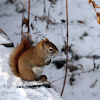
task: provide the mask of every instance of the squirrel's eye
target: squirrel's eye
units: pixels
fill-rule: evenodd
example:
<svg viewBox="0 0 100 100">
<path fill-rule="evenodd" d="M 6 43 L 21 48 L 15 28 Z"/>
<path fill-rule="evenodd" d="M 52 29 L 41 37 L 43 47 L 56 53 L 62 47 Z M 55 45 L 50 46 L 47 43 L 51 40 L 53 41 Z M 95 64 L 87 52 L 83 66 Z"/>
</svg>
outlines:
<svg viewBox="0 0 100 100">
<path fill-rule="evenodd" d="M 49 50 L 51 53 L 53 50 L 53 48 L 50 47 Z"/>
</svg>

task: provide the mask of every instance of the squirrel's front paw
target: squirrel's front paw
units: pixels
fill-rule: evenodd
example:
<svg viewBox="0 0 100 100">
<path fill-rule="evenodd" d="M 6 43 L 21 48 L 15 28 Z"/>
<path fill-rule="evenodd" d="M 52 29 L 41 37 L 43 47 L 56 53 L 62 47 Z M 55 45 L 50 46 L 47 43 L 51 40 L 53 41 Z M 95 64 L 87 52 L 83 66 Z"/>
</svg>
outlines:
<svg viewBox="0 0 100 100">
<path fill-rule="evenodd" d="M 49 65 L 51 63 L 51 59 L 48 61 L 47 61 L 46 65 Z"/>
<path fill-rule="evenodd" d="M 47 81 L 47 79 L 46 75 L 42 75 L 35 81 L 39 81 L 43 82 Z"/>
</svg>

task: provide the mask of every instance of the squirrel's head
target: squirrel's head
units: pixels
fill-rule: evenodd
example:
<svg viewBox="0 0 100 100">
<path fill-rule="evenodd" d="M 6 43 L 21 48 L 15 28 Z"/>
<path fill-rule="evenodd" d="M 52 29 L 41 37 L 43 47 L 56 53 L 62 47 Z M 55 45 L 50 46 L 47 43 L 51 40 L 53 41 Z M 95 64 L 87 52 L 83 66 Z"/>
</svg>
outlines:
<svg viewBox="0 0 100 100">
<path fill-rule="evenodd" d="M 44 39 L 41 44 L 42 44 L 43 52 L 49 57 L 55 57 L 56 55 L 59 51 L 55 45 L 46 38 L 45 37 L 45 41 Z"/>
</svg>

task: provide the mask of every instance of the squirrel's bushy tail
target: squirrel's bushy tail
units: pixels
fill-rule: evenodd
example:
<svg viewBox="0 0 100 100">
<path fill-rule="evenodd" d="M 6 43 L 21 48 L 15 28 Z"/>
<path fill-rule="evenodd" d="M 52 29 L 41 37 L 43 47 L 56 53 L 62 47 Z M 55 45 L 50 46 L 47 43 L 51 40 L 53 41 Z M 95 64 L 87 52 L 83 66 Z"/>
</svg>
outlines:
<svg viewBox="0 0 100 100">
<path fill-rule="evenodd" d="M 18 44 L 16 48 L 14 48 L 14 49 L 10 56 L 9 63 L 9 64 L 14 75 L 18 76 L 19 77 L 20 77 L 18 69 L 18 60 L 22 53 L 24 52 L 33 46 L 33 41 L 32 43 L 31 37 L 27 36 L 23 36 L 21 43 L 19 45 Z"/>
</svg>

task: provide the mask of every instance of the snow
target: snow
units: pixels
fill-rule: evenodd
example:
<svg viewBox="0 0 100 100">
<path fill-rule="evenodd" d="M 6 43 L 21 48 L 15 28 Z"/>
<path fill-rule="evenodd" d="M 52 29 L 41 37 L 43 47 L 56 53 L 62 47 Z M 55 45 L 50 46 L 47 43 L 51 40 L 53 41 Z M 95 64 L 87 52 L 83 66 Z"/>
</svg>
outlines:
<svg viewBox="0 0 100 100">
<path fill-rule="evenodd" d="M 14 87 L 9 87 L 11 88 L 6 87 L 2 87 L 0 91 L 0 96 L 1 94 L 0 100 L 33 100 L 31 99 L 38 100 L 62 100 L 58 94 L 52 89 L 47 90 L 46 88 L 42 87 L 41 88 L 32 90 L 33 89 L 25 89 L 27 90 L 23 89 L 17 89 Z"/>
<path fill-rule="evenodd" d="M 9 56 L 11 52 L 11 49 L 8 48 L 8 50 L 6 47 L 2 46 L 0 46 L 0 100 L 30 100 L 34 99 L 35 100 L 64 100 L 60 97 L 59 93 L 55 92 L 55 90 L 51 88 L 46 88 L 42 87 L 33 89 L 25 88 L 27 89 L 23 88 L 17 88 L 17 86 L 25 86 L 35 84 L 33 85 L 40 84 L 42 83 L 34 82 L 25 82 L 25 81 L 20 79 L 13 75 L 12 74 L 10 69 L 8 63 Z"/>
<path fill-rule="evenodd" d="M 72 54 L 70 52 L 69 57 L 69 65 L 71 62 L 71 64 L 76 66 L 81 69 L 73 72 L 68 71 L 67 79 L 65 88 L 62 98 L 60 95 L 62 88 L 64 78 L 65 69 L 65 65 L 61 69 L 57 69 L 55 65 L 52 63 L 44 68 L 43 72 L 42 74 L 47 76 L 48 80 L 51 84 L 52 88 L 48 88 L 42 87 L 33 89 L 27 88 L 17 88 L 17 86 L 23 86 L 37 84 L 42 84 L 39 82 L 27 82 L 13 75 L 12 74 L 8 64 L 9 60 L 9 56 L 13 48 L 7 48 L 1 45 L 0 46 L 0 100 L 14 100 L 12 99 L 19 100 L 64 100 L 100 100 L 100 59 L 95 59 L 95 65 L 99 67 L 97 70 L 97 68 L 89 72 L 89 70 L 94 68 L 94 62 L 92 58 L 88 58 L 87 56 L 100 56 L 100 26 L 97 22 L 96 15 L 94 9 L 88 4 L 88 0 L 68 0 L 69 18 L 69 45 L 72 45 L 72 49 L 73 53 L 79 56 L 81 58 L 79 60 L 75 60 L 75 59 L 71 61 Z M 53 21 L 57 23 L 56 25 L 49 25 L 48 29 L 46 29 L 46 25 L 47 25 L 46 21 L 42 22 L 40 20 L 36 21 L 34 21 L 34 17 L 37 16 L 43 16 L 43 6 L 44 8 L 43 1 L 45 0 L 32 0 L 31 3 L 31 11 L 30 22 L 32 22 L 35 28 L 34 32 L 31 29 L 31 33 L 33 37 L 33 40 L 37 42 L 46 37 L 56 45 L 60 51 L 64 44 L 64 40 L 66 36 L 66 24 L 61 22 L 62 19 L 66 19 L 66 1 L 64 0 L 57 0 L 56 4 L 51 6 L 50 1 L 46 0 L 46 15 L 48 15 L 49 10 L 48 10 L 50 7 L 50 14 L 49 18 Z M 16 12 L 16 6 L 20 10 L 22 6 L 21 5 L 18 0 L 16 0 L 15 4 L 6 3 L 5 5 L 6 0 L 0 0 L 0 29 L 1 29 L 7 34 L 11 41 L 8 40 L 4 35 L 0 33 L 0 44 L 3 43 L 10 43 L 12 40 L 15 46 L 20 42 L 21 22 L 22 18 L 22 13 L 20 13 Z M 59 52 L 58 56 L 51 60 L 62 60 L 66 58 L 64 54 L 64 53 Z M 72 74 L 77 74 L 73 77 L 75 80 L 71 86 L 70 82 L 70 78 L 72 77 Z M 25 15 L 27 18 L 27 8 L 28 4 L 26 0 L 25 6 L 26 10 Z M 100 2 L 96 0 L 95 0 L 98 5 L 99 6 L 100 6 Z M 85 36 L 84 35 L 85 31 L 89 35 Z M 83 21 L 83 23 L 79 23 L 78 21 Z M 28 29 L 24 28 L 24 32 Z M 59 79 L 58 81 L 53 82 L 53 81 Z M 36 32 L 38 34 L 33 34 Z M 40 38 L 38 36 L 41 34 Z M 86 73 L 81 73 L 84 71 Z M 93 86 L 94 82 L 96 84 Z M 78 74 L 76 73 L 80 73 L 80 75 Z"/>
</svg>

